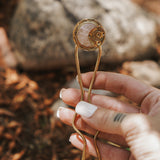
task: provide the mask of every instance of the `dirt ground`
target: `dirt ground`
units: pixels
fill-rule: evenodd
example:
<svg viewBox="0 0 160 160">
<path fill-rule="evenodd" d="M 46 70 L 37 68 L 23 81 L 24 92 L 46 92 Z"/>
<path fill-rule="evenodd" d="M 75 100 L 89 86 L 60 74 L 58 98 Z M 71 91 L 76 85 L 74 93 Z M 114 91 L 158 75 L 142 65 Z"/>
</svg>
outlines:
<svg viewBox="0 0 160 160">
<path fill-rule="evenodd" d="M 1 52 L 0 53 L 0 159 L 3 160 L 71 160 L 80 160 L 81 155 L 81 151 L 80 151 L 72 146 L 69 141 L 69 136 L 73 132 L 73 128 L 66 125 L 61 122 L 53 115 L 55 114 L 51 108 L 54 102 L 59 99 L 59 92 L 66 82 L 69 82 L 76 74 L 75 69 L 71 68 L 66 70 L 56 70 L 48 72 L 43 72 L 33 73 L 24 71 L 16 68 L 12 69 L 6 66 L 3 60 Z M 0 26 L 7 32 L 9 28 L 9 24 L 10 20 L 13 15 L 14 9 L 18 1 L 18 0 L 7 1 L 5 0 L 0 0 Z M 95 158 L 88 155 L 86 160 L 91 160 Z M 4 41 L 3 40 L 1 35 L 0 41 Z"/>
</svg>

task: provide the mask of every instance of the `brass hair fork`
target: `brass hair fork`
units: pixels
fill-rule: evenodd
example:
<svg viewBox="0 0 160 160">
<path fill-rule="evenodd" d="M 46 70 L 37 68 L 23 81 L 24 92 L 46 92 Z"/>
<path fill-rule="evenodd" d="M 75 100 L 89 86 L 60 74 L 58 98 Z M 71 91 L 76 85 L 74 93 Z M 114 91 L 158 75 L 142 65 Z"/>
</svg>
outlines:
<svg viewBox="0 0 160 160">
<path fill-rule="evenodd" d="M 94 19 L 86 19 L 79 21 L 76 25 L 73 31 L 73 39 L 75 43 L 75 60 L 78 77 L 78 81 L 80 86 L 81 94 L 81 99 L 83 102 L 84 98 L 84 94 L 83 83 L 82 83 L 80 67 L 78 54 L 78 50 L 79 48 L 83 50 L 89 51 L 98 49 L 99 51 L 97 58 L 93 75 L 89 88 L 88 93 L 87 100 L 90 104 L 91 102 L 91 94 L 93 85 L 96 77 L 96 73 L 98 69 L 101 57 L 102 51 L 102 45 L 104 41 L 105 37 L 105 32 L 102 26 L 99 22 Z M 86 158 L 86 146 L 87 146 L 85 137 L 84 136 L 77 128 L 75 124 L 76 122 L 77 113 L 75 113 L 72 123 L 72 125 L 75 131 L 80 135 L 82 139 L 84 144 L 83 149 L 82 156 L 81 160 L 85 160 Z M 101 160 L 101 156 L 97 145 L 97 141 L 96 140 L 99 133 L 99 131 L 97 131 L 94 137 L 94 143 L 97 156 L 98 160 Z"/>
</svg>

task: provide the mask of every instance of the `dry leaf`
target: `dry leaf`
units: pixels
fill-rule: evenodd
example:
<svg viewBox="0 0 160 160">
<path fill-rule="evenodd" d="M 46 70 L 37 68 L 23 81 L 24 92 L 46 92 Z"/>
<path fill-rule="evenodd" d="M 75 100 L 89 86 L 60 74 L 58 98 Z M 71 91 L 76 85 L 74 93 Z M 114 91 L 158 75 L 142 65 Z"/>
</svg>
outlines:
<svg viewBox="0 0 160 160">
<path fill-rule="evenodd" d="M 6 70 L 6 85 L 12 85 L 19 82 L 19 77 L 16 71 L 17 70 L 7 69 Z"/>
<path fill-rule="evenodd" d="M 9 150 L 11 150 L 16 146 L 16 142 L 14 140 L 10 142 L 9 145 Z"/>
<path fill-rule="evenodd" d="M 22 151 L 13 155 L 12 160 L 20 160 L 20 158 L 24 155 L 25 151 L 23 149 Z"/>
<path fill-rule="evenodd" d="M 73 149 L 72 148 L 71 153 L 76 154 L 78 154 L 80 151 L 77 149 Z"/>
<path fill-rule="evenodd" d="M 26 87 L 26 83 L 27 82 L 23 81 L 19 83 L 15 86 L 15 89 L 19 90 L 25 88 Z"/>
<path fill-rule="evenodd" d="M 52 104 L 53 103 L 53 99 L 52 98 L 50 99 L 46 99 L 48 98 L 44 99 L 44 105 L 46 105 L 47 106 Z"/>
<path fill-rule="evenodd" d="M 38 90 L 39 86 L 38 85 L 35 81 L 30 80 L 29 83 L 29 87 L 34 90 Z"/>
<path fill-rule="evenodd" d="M 22 131 L 22 127 L 18 127 L 16 130 L 15 135 L 18 136 Z"/>
<path fill-rule="evenodd" d="M 57 157 L 56 153 L 54 153 L 51 160 L 57 160 Z"/>
<path fill-rule="evenodd" d="M 3 152 L 3 146 L 0 146 L 0 156 Z"/>
<path fill-rule="evenodd" d="M 33 90 L 29 88 L 25 91 L 35 100 L 38 100 L 40 97 L 40 95 Z"/>
<path fill-rule="evenodd" d="M 7 127 L 10 128 L 14 128 L 20 125 L 21 124 L 15 121 L 12 121 L 8 123 Z"/>
<path fill-rule="evenodd" d="M 9 140 L 14 139 L 13 135 L 9 133 L 4 133 L 3 136 L 7 139 Z"/>
<path fill-rule="evenodd" d="M 5 128 L 3 127 L 5 126 L 0 126 L 0 137 L 2 135 Z"/>
<path fill-rule="evenodd" d="M 79 155 L 78 157 L 74 158 L 74 160 L 80 160 L 80 159 Z"/>
<path fill-rule="evenodd" d="M 14 100 L 13 98 L 13 103 L 22 103 L 26 98 L 26 94 L 20 94 L 22 93 L 15 95 Z"/>
<path fill-rule="evenodd" d="M 0 115 L 4 115 L 13 117 L 14 116 L 15 116 L 13 113 L 5 109 L 0 108 Z"/>
</svg>

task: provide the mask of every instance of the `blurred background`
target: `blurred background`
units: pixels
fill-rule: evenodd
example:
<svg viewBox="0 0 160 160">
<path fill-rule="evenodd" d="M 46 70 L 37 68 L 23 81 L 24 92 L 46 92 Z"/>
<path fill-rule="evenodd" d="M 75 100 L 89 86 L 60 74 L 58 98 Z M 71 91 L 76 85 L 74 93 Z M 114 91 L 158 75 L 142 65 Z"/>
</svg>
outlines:
<svg viewBox="0 0 160 160">
<path fill-rule="evenodd" d="M 77 22 L 85 18 L 93 18 L 99 21 L 105 29 L 106 34 L 106 38 L 102 47 L 103 53 L 99 70 L 106 71 L 116 72 L 132 76 L 137 79 L 158 88 L 160 87 L 160 1 L 158 0 L 98 0 L 43 0 L 12 0 L 8 1 L 4 0 L 0 0 L 0 160 L 7 160 L 80 160 L 81 152 L 70 144 L 68 140 L 70 135 L 73 131 L 72 127 L 63 124 L 56 116 L 56 111 L 59 106 L 66 106 L 59 97 L 60 88 L 79 87 L 75 80 L 76 74 L 77 76 L 74 58 L 74 44 L 72 36 L 73 29 Z M 88 52 L 79 50 L 80 63 L 82 72 L 93 71 L 97 56 L 97 51 Z M 118 99 L 132 103 L 127 99 L 120 95 L 108 92 L 98 91 L 95 93 L 114 96 Z M 87 160 L 94 160 L 94 157 L 87 155 Z"/>
</svg>

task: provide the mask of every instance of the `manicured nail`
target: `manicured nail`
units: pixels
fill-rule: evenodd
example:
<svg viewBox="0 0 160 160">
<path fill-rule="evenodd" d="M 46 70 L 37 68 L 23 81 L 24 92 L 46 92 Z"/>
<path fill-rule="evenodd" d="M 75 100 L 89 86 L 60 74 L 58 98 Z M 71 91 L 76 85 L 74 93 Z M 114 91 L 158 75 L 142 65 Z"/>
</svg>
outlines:
<svg viewBox="0 0 160 160">
<path fill-rule="evenodd" d="M 74 133 L 72 134 L 71 134 L 69 138 L 69 142 L 75 141 L 76 139 L 76 134 Z"/>
<path fill-rule="evenodd" d="M 57 111 L 57 115 L 56 113 L 58 119 L 59 118 L 60 118 L 59 112 L 59 108 Z"/>
<path fill-rule="evenodd" d="M 75 141 L 79 140 L 77 141 L 83 144 L 84 143 L 82 137 L 78 134 L 74 133 L 72 134 L 71 135 L 69 139 L 69 142 L 72 143 L 72 142 L 75 143 Z"/>
<path fill-rule="evenodd" d="M 62 88 L 60 92 L 59 96 L 62 100 L 62 93 L 64 92 L 65 88 Z"/>
<path fill-rule="evenodd" d="M 64 107 L 59 107 L 56 114 L 57 118 L 60 118 L 60 114 L 59 114 L 61 109 Z"/>
<path fill-rule="evenodd" d="M 76 112 L 77 113 L 81 115 L 82 116 L 89 118 L 94 114 L 98 107 L 92 104 L 88 103 L 84 101 L 80 101 L 77 105 L 75 110 Z"/>
<path fill-rule="evenodd" d="M 72 134 L 69 138 L 69 142 L 71 143 L 73 137 Z"/>
</svg>

